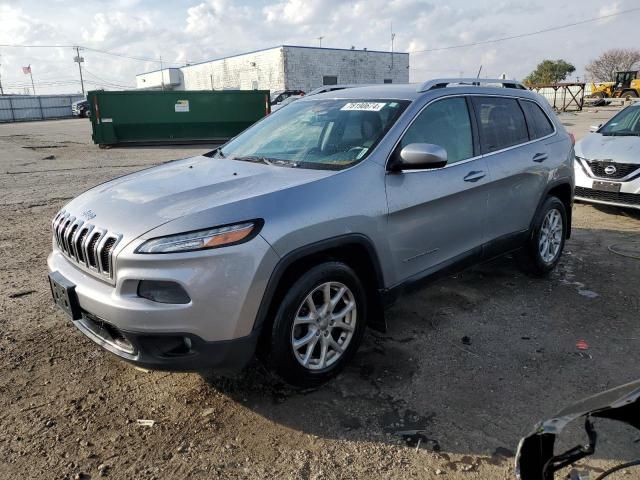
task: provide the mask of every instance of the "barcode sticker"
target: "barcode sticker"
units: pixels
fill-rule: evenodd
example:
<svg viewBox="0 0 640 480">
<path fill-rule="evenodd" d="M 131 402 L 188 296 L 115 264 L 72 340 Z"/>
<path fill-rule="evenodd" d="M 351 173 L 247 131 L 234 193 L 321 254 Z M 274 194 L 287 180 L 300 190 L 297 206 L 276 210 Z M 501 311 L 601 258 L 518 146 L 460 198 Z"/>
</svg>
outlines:
<svg viewBox="0 0 640 480">
<path fill-rule="evenodd" d="M 356 103 L 348 103 L 343 106 L 340 110 L 347 111 L 372 111 L 376 112 L 381 110 L 387 103 L 369 102 L 358 102 Z"/>
</svg>

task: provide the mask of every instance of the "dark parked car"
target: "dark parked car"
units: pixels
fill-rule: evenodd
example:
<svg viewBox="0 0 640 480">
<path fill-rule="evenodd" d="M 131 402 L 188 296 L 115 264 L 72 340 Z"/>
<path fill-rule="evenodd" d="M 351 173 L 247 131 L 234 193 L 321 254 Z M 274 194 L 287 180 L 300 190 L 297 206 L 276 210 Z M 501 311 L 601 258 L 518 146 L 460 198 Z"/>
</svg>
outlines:
<svg viewBox="0 0 640 480">
<path fill-rule="evenodd" d="M 72 103 L 72 112 L 73 116 L 81 117 L 82 118 L 90 116 L 89 102 L 86 100 L 81 100 L 76 102 Z"/>
<path fill-rule="evenodd" d="M 291 96 L 300 96 L 305 95 L 305 92 L 301 90 L 278 90 L 271 93 L 270 102 L 271 100 L 271 105 L 276 105 L 280 103 L 284 100 Z"/>
</svg>

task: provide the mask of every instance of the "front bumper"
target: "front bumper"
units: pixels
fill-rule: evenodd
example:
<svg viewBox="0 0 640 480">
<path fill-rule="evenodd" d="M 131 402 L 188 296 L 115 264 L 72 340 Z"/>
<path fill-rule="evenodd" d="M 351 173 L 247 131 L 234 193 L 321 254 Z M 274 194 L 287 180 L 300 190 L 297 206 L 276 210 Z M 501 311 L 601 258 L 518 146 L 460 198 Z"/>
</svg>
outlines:
<svg viewBox="0 0 640 480">
<path fill-rule="evenodd" d="M 229 340 L 208 342 L 190 333 L 182 332 L 174 332 L 163 334 L 150 334 L 146 332 L 133 332 L 119 329 L 84 311 L 82 319 L 73 321 L 74 325 L 94 342 L 125 361 L 144 368 L 168 371 L 195 371 L 212 369 L 218 372 L 225 373 L 237 372 L 249 363 L 254 354 L 260 331 L 255 330 L 245 337 Z"/>
<path fill-rule="evenodd" d="M 115 284 L 94 276 L 78 267 L 55 247 L 48 259 L 49 272 L 57 271 L 74 285 L 82 317 L 74 322 L 75 326 L 93 341 L 125 360 L 147 368 L 170 370 L 198 370 L 204 368 L 227 370 L 242 368 L 253 355 L 258 333 L 253 325 L 269 278 L 279 257 L 260 235 L 249 242 L 224 248 L 189 253 L 150 255 L 133 253 L 133 246 L 129 245 L 116 256 Z M 137 296 L 139 280 L 161 280 L 179 283 L 192 300 L 185 304 L 168 304 L 156 302 Z"/>
<path fill-rule="evenodd" d="M 581 162 L 575 160 L 575 200 L 587 202 L 629 208 L 640 209 L 640 175 L 624 181 L 617 179 L 597 178 L 593 176 Z M 607 192 L 593 189 L 593 181 L 607 181 L 621 184 L 620 192 Z"/>
</svg>

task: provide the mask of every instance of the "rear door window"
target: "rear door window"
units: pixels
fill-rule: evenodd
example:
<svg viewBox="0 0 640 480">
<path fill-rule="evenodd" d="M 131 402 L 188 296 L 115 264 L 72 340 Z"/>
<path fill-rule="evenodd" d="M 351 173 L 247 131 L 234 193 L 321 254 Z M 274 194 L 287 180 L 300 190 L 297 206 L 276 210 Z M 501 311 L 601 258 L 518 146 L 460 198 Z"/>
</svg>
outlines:
<svg viewBox="0 0 640 480">
<path fill-rule="evenodd" d="M 525 118 L 523 112 L 516 100 L 511 98 L 491 97 L 472 97 L 479 130 L 482 154 L 486 154 L 530 141 Z"/>
<path fill-rule="evenodd" d="M 473 157 L 473 139 L 470 118 L 465 98 L 461 97 L 456 97 L 438 100 L 427 106 L 416 118 L 404 135 L 400 143 L 400 149 L 412 143 L 427 143 L 441 146 L 447 151 L 448 165 L 457 162 Z"/>
<path fill-rule="evenodd" d="M 531 101 L 523 101 L 519 102 L 525 114 L 530 134 L 532 140 L 544 137 L 553 133 L 554 132 L 554 128 L 551 122 L 539 105 Z"/>
</svg>

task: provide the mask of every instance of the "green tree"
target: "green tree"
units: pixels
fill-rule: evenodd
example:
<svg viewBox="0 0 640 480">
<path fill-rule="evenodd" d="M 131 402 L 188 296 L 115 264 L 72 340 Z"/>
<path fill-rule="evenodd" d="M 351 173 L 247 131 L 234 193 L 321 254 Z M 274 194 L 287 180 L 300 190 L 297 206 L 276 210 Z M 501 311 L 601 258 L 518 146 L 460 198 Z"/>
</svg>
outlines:
<svg viewBox="0 0 640 480">
<path fill-rule="evenodd" d="M 532 72 L 523 80 L 526 85 L 558 83 L 566 79 L 569 74 L 575 71 L 575 67 L 571 64 L 562 59 L 556 60 L 550 60 L 546 59 L 539 63 L 534 71 Z"/>
</svg>

